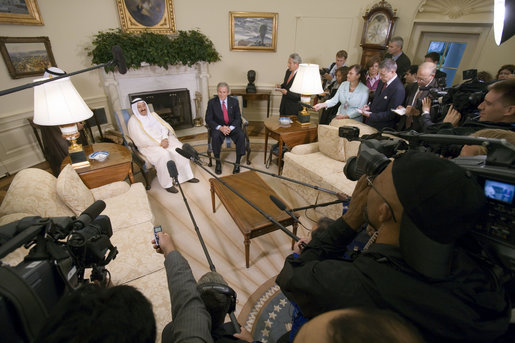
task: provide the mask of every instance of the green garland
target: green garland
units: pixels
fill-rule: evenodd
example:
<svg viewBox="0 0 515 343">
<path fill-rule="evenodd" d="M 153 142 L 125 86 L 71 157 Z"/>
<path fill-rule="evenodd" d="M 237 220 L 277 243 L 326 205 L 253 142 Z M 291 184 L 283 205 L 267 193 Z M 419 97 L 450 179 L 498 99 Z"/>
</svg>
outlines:
<svg viewBox="0 0 515 343">
<path fill-rule="evenodd" d="M 155 65 L 167 69 L 169 65 L 181 64 L 191 66 L 196 63 L 202 61 L 210 63 L 220 61 L 220 56 L 210 39 L 197 30 L 181 31 L 172 37 L 160 34 L 146 32 L 139 34 L 132 34 L 123 32 L 119 29 L 113 29 L 105 31 L 99 31 L 94 37 L 92 44 L 93 48 L 86 48 L 93 64 L 102 64 L 111 61 L 113 58 L 111 50 L 114 45 L 119 45 L 123 52 L 124 57 L 126 61 L 127 68 L 137 69 L 141 67 L 141 63 L 145 62 L 151 65 Z M 106 72 L 114 71 L 114 66 L 109 66 L 105 68 Z"/>
</svg>

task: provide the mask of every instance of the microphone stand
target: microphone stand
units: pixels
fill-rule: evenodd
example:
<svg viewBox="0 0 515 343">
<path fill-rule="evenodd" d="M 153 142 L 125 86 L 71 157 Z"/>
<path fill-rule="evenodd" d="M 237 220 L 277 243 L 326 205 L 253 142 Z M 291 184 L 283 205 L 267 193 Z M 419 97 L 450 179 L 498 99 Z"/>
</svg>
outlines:
<svg viewBox="0 0 515 343">
<path fill-rule="evenodd" d="M 228 161 L 225 160 L 223 161 L 219 158 L 214 157 L 214 159 L 221 162 L 228 163 L 234 165 L 239 165 L 240 167 L 255 171 L 264 174 L 268 175 L 287 181 L 295 183 L 321 191 L 330 194 L 337 196 L 338 194 L 337 192 L 330 190 L 314 185 L 309 184 L 296 180 L 286 177 L 269 172 L 250 167 L 246 166 L 246 165 Z M 197 154 L 204 157 L 209 157 L 208 155 L 200 153 Z"/>
<path fill-rule="evenodd" d="M 349 200 L 338 200 L 334 201 L 325 203 L 311 205 L 303 207 L 295 208 L 291 209 L 292 212 L 300 211 L 302 210 L 314 208 L 319 207 L 323 207 L 341 203 L 348 201 Z"/>
<path fill-rule="evenodd" d="M 202 165 L 201 161 L 195 159 L 191 157 L 189 159 L 221 183 L 239 197 L 256 210 L 267 219 L 276 225 L 284 232 L 289 236 L 296 241 L 299 241 L 299 237 L 298 237 L 289 230 L 287 229 L 275 219 L 266 213 L 250 201 L 220 178 L 212 172 Z M 186 156 L 182 155 L 183 157 L 187 158 Z"/>
<path fill-rule="evenodd" d="M 200 242 L 203 250 L 208 262 L 210 270 L 213 272 L 216 272 L 216 269 L 212 261 L 204 241 L 202 237 L 191 210 L 182 188 L 176 177 L 172 176 L 172 177 L 178 186 L 189 214 Z M 240 333 L 241 331 L 240 326 L 235 316 L 234 312 L 230 312 L 229 315 L 231 322 L 236 333 Z"/>
</svg>

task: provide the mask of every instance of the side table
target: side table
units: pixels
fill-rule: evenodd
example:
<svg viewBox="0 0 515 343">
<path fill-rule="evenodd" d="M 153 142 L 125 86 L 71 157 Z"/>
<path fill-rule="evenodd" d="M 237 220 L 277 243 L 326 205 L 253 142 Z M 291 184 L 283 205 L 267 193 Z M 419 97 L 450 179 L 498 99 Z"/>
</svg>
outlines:
<svg viewBox="0 0 515 343">
<path fill-rule="evenodd" d="M 97 143 L 92 145 L 84 146 L 85 155 L 87 156 L 96 151 L 105 151 L 109 152 L 109 155 L 105 161 L 101 162 L 94 160 L 90 160 L 90 166 L 82 168 L 76 169 L 77 173 L 88 188 L 95 188 L 117 181 L 122 181 L 129 177 L 130 182 L 134 184 L 134 180 L 132 170 L 132 158 L 131 153 L 125 146 L 112 143 Z M 63 161 L 61 165 L 62 170 L 68 163 L 71 163 L 69 154 Z"/>
<path fill-rule="evenodd" d="M 281 125 L 279 121 L 279 116 L 272 116 L 264 120 L 265 132 L 264 163 L 266 163 L 268 144 L 268 138 L 269 136 L 277 140 L 279 144 L 278 165 L 278 176 L 282 170 L 282 163 L 283 143 L 287 145 L 290 148 L 300 144 L 304 144 L 314 142 L 317 140 L 318 128 L 317 119 L 311 119 L 310 124 L 304 126 L 295 121 L 289 125 L 285 126 Z"/>
<path fill-rule="evenodd" d="M 254 100 L 266 100 L 267 102 L 267 119 L 270 115 L 270 114 L 271 91 L 264 91 L 262 90 L 255 93 L 247 93 L 246 90 L 236 89 L 232 89 L 230 95 L 235 96 L 242 96 L 243 100 L 243 106 L 246 107 L 247 100 L 249 99 Z"/>
</svg>

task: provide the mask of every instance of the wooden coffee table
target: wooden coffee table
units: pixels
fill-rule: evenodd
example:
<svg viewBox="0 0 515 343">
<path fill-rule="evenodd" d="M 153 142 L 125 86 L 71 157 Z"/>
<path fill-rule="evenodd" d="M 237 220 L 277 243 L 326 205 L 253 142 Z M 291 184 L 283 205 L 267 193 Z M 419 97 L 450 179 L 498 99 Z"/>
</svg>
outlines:
<svg viewBox="0 0 515 343">
<path fill-rule="evenodd" d="M 269 136 L 277 140 L 279 144 L 278 165 L 278 176 L 281 172 L 282 168 L 282 148 L 284 142 L 290 149 L 299 144 L 304 144 L 313 142 L 317 140 L 317 131 L 318 125 L 316 119 L 311 119 L 310 124 L 303 126 L 295 121 L 288 126 L 284 126 L 279 123 L 279 116 L 272 116 L 264 120 L 265 132 L 264 163 L 266 164 L 268 144 L 268 138 Z"/>
<path fill-rule="evenodd" d="M 250 239 L 260 236 L 279 229 L 277 225 L 271 222 L 260 213 L 219 181 L 213 178 L 209 179 L 211 193 L 213 212 L 216 212 L 215 203 L 215 194 L 217 195 L 244 236 L 245 254 L 246 267 L 249 268 Z M 293 226 L 293 233 L 296 234 L 298 224 L 290 216 L 280 209 L 270 200 L 269 196 L 272 195 L 282 200 L 263 180 L 255 171 L 248 171 L 219 178 L 222 180 L 275 220 L 284 226 Z"/>
<path fill-rule="evenodd" d="M 107 159 L 102 162 L 89 159 L 90 165 L 91 166 L 82 168 L 76 170 L 78 174 L 86 186 L 91 189 L 117 181 L 122 181 L 129 177 L 130 182 L 134 184 L 134 180 L 132 170 L 132 158 L 131 153 L 125 146 L 112 143 L 97 143 L 92 145 L 84 146 L 85 155 L 87 156 L 96 151 L 106 151 L 110 153 Z M 67 164 L 71 163 L 69 154 L 63 161 L 60 168 L 63 169 Z"/>
</svg>

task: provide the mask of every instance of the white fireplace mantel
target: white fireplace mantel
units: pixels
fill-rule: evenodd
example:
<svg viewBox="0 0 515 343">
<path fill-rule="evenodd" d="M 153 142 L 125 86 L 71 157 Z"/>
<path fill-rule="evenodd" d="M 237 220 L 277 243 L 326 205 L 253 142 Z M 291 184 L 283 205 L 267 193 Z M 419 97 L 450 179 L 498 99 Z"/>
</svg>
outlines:
<svg viewBox="0 0 515 343">
<path fill-rule="evenodd" d="M 152 91 L 185 88 L 189 90 L 190 94 L 192 114 L 192 120 L 203 115 L 206 109 L 209 98 L 208 89 L 208 73 L 207 62 L 199 62 L 190 67 L 182 65 L 176 65 L 170 66 L 166 69 L 161 67 L 145 65 L 138 69 L 129 69 L 126 74 L 121 74 L 117 72 L 112 72 L 106 73 L 102 68 L 102 77 L 106 91 L 113 110 L 118 112 L 122 109 L 130 109 L 129 94 Z M 195 104 L 195 100 L 200 101 L 200 109 Z"/>
</svg>

